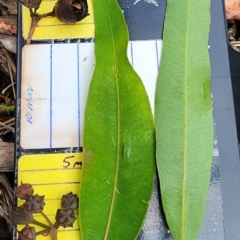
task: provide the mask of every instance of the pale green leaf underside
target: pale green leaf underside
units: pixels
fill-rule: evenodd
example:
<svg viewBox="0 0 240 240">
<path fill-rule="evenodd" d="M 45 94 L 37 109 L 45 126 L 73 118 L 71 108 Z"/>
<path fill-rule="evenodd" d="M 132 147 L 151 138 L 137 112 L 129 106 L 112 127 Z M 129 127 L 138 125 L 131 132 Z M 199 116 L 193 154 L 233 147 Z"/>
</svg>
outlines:
<svg viewBox="0 0 240 240">
<path fill-rule="evenodd" d="M 212 155 L 213 127 L 210 87 L 210 67 L 208 51 L 208 38 L 210 23 L 210 0 L 203 0 L 199 1 L 193 0 L 168 0 L 164 29 L 163 40 L 163 48 L 160 71 L 158 78 L 156 94 L 155 119 L 156 123 L 157 159 L 157 163 L 160 179 L 162 199 L 165 215 L 174 239 L 175 240 L 192 240 L 196 239 L 203 220 L 210 174 Z"/>
<path fill-rule="evenodd" d="M 137 237 L 145 217 L 151 195 L 155 168 L 154 145 L 154 132 L 153 121 L 149 102 L 143 84 L 128 62 L 126 53 L 128 41 L 128 34 L 125 22 L 120 8 L 115 0 L 93 0 L 95 24 L 95 48 L 96 64 L 89 90 L 85 113 L 83 143 L 85 158 L 80 194 L 80 229 L 83 240 L 132 240 Z"/>
</svg>

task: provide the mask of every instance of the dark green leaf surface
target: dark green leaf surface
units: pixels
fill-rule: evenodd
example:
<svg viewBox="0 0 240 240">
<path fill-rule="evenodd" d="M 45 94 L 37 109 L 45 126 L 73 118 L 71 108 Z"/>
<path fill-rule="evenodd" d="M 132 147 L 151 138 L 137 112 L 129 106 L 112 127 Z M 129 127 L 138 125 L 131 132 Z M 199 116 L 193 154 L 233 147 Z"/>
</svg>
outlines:
<svg viewBox="0 0 240 240">
<path fill-rule="evenodd" d="M 128 62 L 126 53 L 128 41 L 128 34 L 125 22 L 120 8 L 115 0 L 93 0 L 95 23 L 95 46 L 96 66 L 90 86 L 85 110 L 83 143 L 85 158 L 80 194 L 80 229 L 83 240 L 134 240 L 138 235 L 147 211 L 152 191 L 155 168 L 154 144 L 154 131 L 152 115 L 149 102 L 143 84 Z"/>
<path fill-rule="evenodd" d="M 155 113 L 156 123 L 157 159 L 157 163 L 160 179 L 162 199 L 165 214 L 174 240 L 192 240 L 196 239 L 203 220 L 205 209 L 206 199 L 210 177 L 211 162 L 212 158 L 213 126 L 212 111 L 210 89 L 210 67 L 208 49 L 208 38 L 210 22 L 210 0 L 203 0 L 199 1 L 193 0 L 168 0 L 166 16 L 164 27 L 163 42 L 163 48 L 160 71 L 157 84 Z"/>
</svg>

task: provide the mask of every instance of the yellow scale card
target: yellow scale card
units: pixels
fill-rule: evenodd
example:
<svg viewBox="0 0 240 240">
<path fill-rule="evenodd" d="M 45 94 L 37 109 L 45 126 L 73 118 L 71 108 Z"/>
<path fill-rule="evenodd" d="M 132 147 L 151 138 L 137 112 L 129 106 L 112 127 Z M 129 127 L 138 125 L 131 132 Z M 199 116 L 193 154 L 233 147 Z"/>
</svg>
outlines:
<svg viewBox="0 0 240 240">
<path fill-rule="evenodd" d="M 88 11 L 90 15 L 84 19 L 77 23 L 72 25 L 67 25 L 61 22 L 55 17 L 49 17 L 41 19 L 37 26 L 33 35 L 33 40 L 38 40 L 61 39 L 88 38 L 94 36 L 94 20 L 93 13 L 92 0 L 88 0 Z M 26 40 L 30 28 L 31 22 L 29 11 L 27 8 L 23 7 L 22 9 L 23 17 L 22 23 L 23 27 L 23 36 Z M 41 14 L 47 13 L 52 11 L 57 0 L 42 0 L 40 7 L 37 11 L 40 15 Z"/>
<path fill-rule="evenodd" d="M 61 208 L 61 196 L 71 192 L 79 196 L 79 186 L 82 174 L 83 153 L 77 153 L 73 154 L 71 153 L 65 154 L 53 154 L 25 155 L 20 158 L 18 164 L 18 183 L 31 183 L 34 189 L 34 194 L 43 195 L 45 196 L 45 204 L 43 212 L 45 213 L 53 224 L 55 223 L 55 216 L 57 209 Z M 58 240 L 72 239 L 76 240 L 80 239 L 78 215 L 78 208 L 75 212 L 77 220 L 75 222 L 72 229 L 71 227 L 66 228 L 60 227 L 58 231 Z M 34 219 L 43 223 L 47 224 L 46 220 L 38 213 L 33 215 Z M 51 240 L 51 236 L 44 236 L 38 235 L 37 240 Z M 35 226 L 37 231 L 43 230 L 41 227 Z M 23 226 L 18 226 L 18 230 L 22 230 Z M 24 201 L 19 201 L 18 204 L 21 205 Z"/>
<path fill-rule="evenodd" d="M 71 58 L 72 54 L 79 51 L 79 44 L 62 44 L 51 48 L 51 55 L 49 44 L 40 41 L 38 44 L 32 44 L 28 46 L 23 46 L 22 51 L 21 88 L 21 105 L 20 147 L 26 150 L 33 149 L 73 148 L 74 147 L 78 149 L 81 145 L 79 129 L 82 128 L 82 113 L 80 117 L 80 111 L 85 103 L 88 85 L 81 85 L 81 90 L 76 82 L 81 78 L 82 82 L 89 82 L 91 77 L 94 59 L 93 48 L 93 43 L 87 45 L 84 51 Z M 21 182 L 33 184 L 34 194 L 45 195 L 45 204 L 43 212 L 48 216 L 52 223 L 55 223 L 55 216 L 57 209 L 61 208 L 61 199 L 62 195 L 72 192 L 79 196 L 79 188 L 82 175 L 83 153 L 65 153 L 39 154 L 25 154 L 18 159 L 18 186 Z M 83 20 L 75 24 L 67 25 L 61 22 L 56 18 L 50 17 L 41 19 L 36 28 L 33 35 L 32 40 L 36 41 L 41 40 L 93 38 L 94 34 L 94 23 L 92 1 L 88 0 L 88 10 L 90 15 Z M 58 240 L 64 240 L 69 239 L 80 240 L 80 233 L 77 208 L 75 211 L 77 218 L 72 228 L 70 227 L 66 228 L 60 227 L 58 231 Z M 22 34 L 24 39 L 27 38 L 31 23 L 29 10 L 23 6 L 22 9 Z M 52 11 L 57 0 L 42 0 L 41 7 L 36 11 L 40 14 L 46 13 Z M 39 214 L 33 214 L 34 218 L 42 223 L 47 224 L 46 220 Z M 40 236 L 37 237 L 38 240 L 51 240 L 51 236 Z M 51 87 L 54 87 L 51 97 L 46 96 L 46 92 L 49 92 Z M 44 229 L 34 225 L 37 231 L 41 231 Z M 68 94 L 76 87 L 76 93 Z M 53 58 L 57 60 L 53 63 L 49 60 Z M 20 230 L 24 227 L 20 225 L 16 228 Z M 17 205 L 21 205 L 23 201 L 19 200 Z M 52 86 L 49 85 L 50 80 L 53 80 Z M 83 98 L 79 99 L 80 91 Z M 64 120 L 58 123 L 59 118 Z M 51 113 L 49 109 L 54 106 Z M 68 98 L 64 95 L 71 95 Z M 81 101 L 81 106 L 77 103 Z M 52 75 L 49 75 L 51 69 Z M 65 107 L 66 111 L 62 112 Z M 61 56 L 63 60 L 61 63 Z"/>
</svg>

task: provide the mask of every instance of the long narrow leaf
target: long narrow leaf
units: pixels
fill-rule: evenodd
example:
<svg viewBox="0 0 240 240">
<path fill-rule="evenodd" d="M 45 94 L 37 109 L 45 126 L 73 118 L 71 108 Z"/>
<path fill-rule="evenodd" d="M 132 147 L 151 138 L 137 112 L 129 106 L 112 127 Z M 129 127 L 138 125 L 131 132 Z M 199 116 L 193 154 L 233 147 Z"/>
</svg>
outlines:
<svg viewBox="0 0 240 240">
<path fill-rule="evenodd" d="M 212 109 L 210 91 L 210 67 L 208 51 L 208 38 L 210 22 L 210 0 L 203 0 L 199 1 L 193 0 L 168 0 L 163 37 L 163 48 L 160 71 L 157 84 L 155 117 L 156 121 L 157 163 L 160 179 L 160 184 L 163 205 L 166 218 L 173 236 L 174 240 L 191 240 L 196 239 L 201 226 L 205 210 L 206 199 L 210 176 L 212 153 L 213 129 Z"/>
<path fill-rule="evenodd" d="M 83 240 L 113 240 L 131 240 L 137 238 L 147 211 L 152 190 L 155 167 L 154 147 L 154 132 L 153 121 L 149 102 L 143 84 L 128 62 L 127 55 L 128 34 L 125 22 L 120 8 L 115 0 L 93 0 L 95 23 L 95 48 L 96 64 L 87 99 L 84 122 L 84 143 L 83 143 L 85 158 L 80 194 L 80 229 Z"/>
</svg>

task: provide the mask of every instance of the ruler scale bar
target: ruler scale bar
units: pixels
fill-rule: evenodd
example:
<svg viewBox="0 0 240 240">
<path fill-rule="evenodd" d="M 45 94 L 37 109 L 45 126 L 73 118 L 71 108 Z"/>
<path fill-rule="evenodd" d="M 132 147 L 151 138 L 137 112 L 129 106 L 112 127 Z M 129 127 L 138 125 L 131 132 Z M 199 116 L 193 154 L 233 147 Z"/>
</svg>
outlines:
<svg viewBox="0 0 240 240">
<path fill-rule="evenodd" d="M 83 117 L 89 85 L 94 68 L 95 63 L 94 54 L 94 43 L 70 43 L 66 44 L 50 44 L 25 46 L 23 52 L 22 78 L 21 107 L 21 124 L 20 145 L 26 149 L 61 148 L 79 147 L 82 143 Z M 153 40 L 149 41 L 130 41 L 127 53 L 130 62 L 141 78 L 147 91 L 152 109 L 154 109 L 154 102 L 155 88 L 159 64 L 161 48 L 161 40 Z M 30 106 L 35 109 L 31 113 L 31 119 L 26 118 L 26 114 L 32 109 L 25 109 Z M 27 86 L 30 86 L 35 90 L 26 92 Z M 33 66 L 28 66 L 30 61 Z M 46 94 L 50 92 L 50 97 Z M 29 139 L 34 139 L 34 141 L 29 141 Z"/>
</svg>

